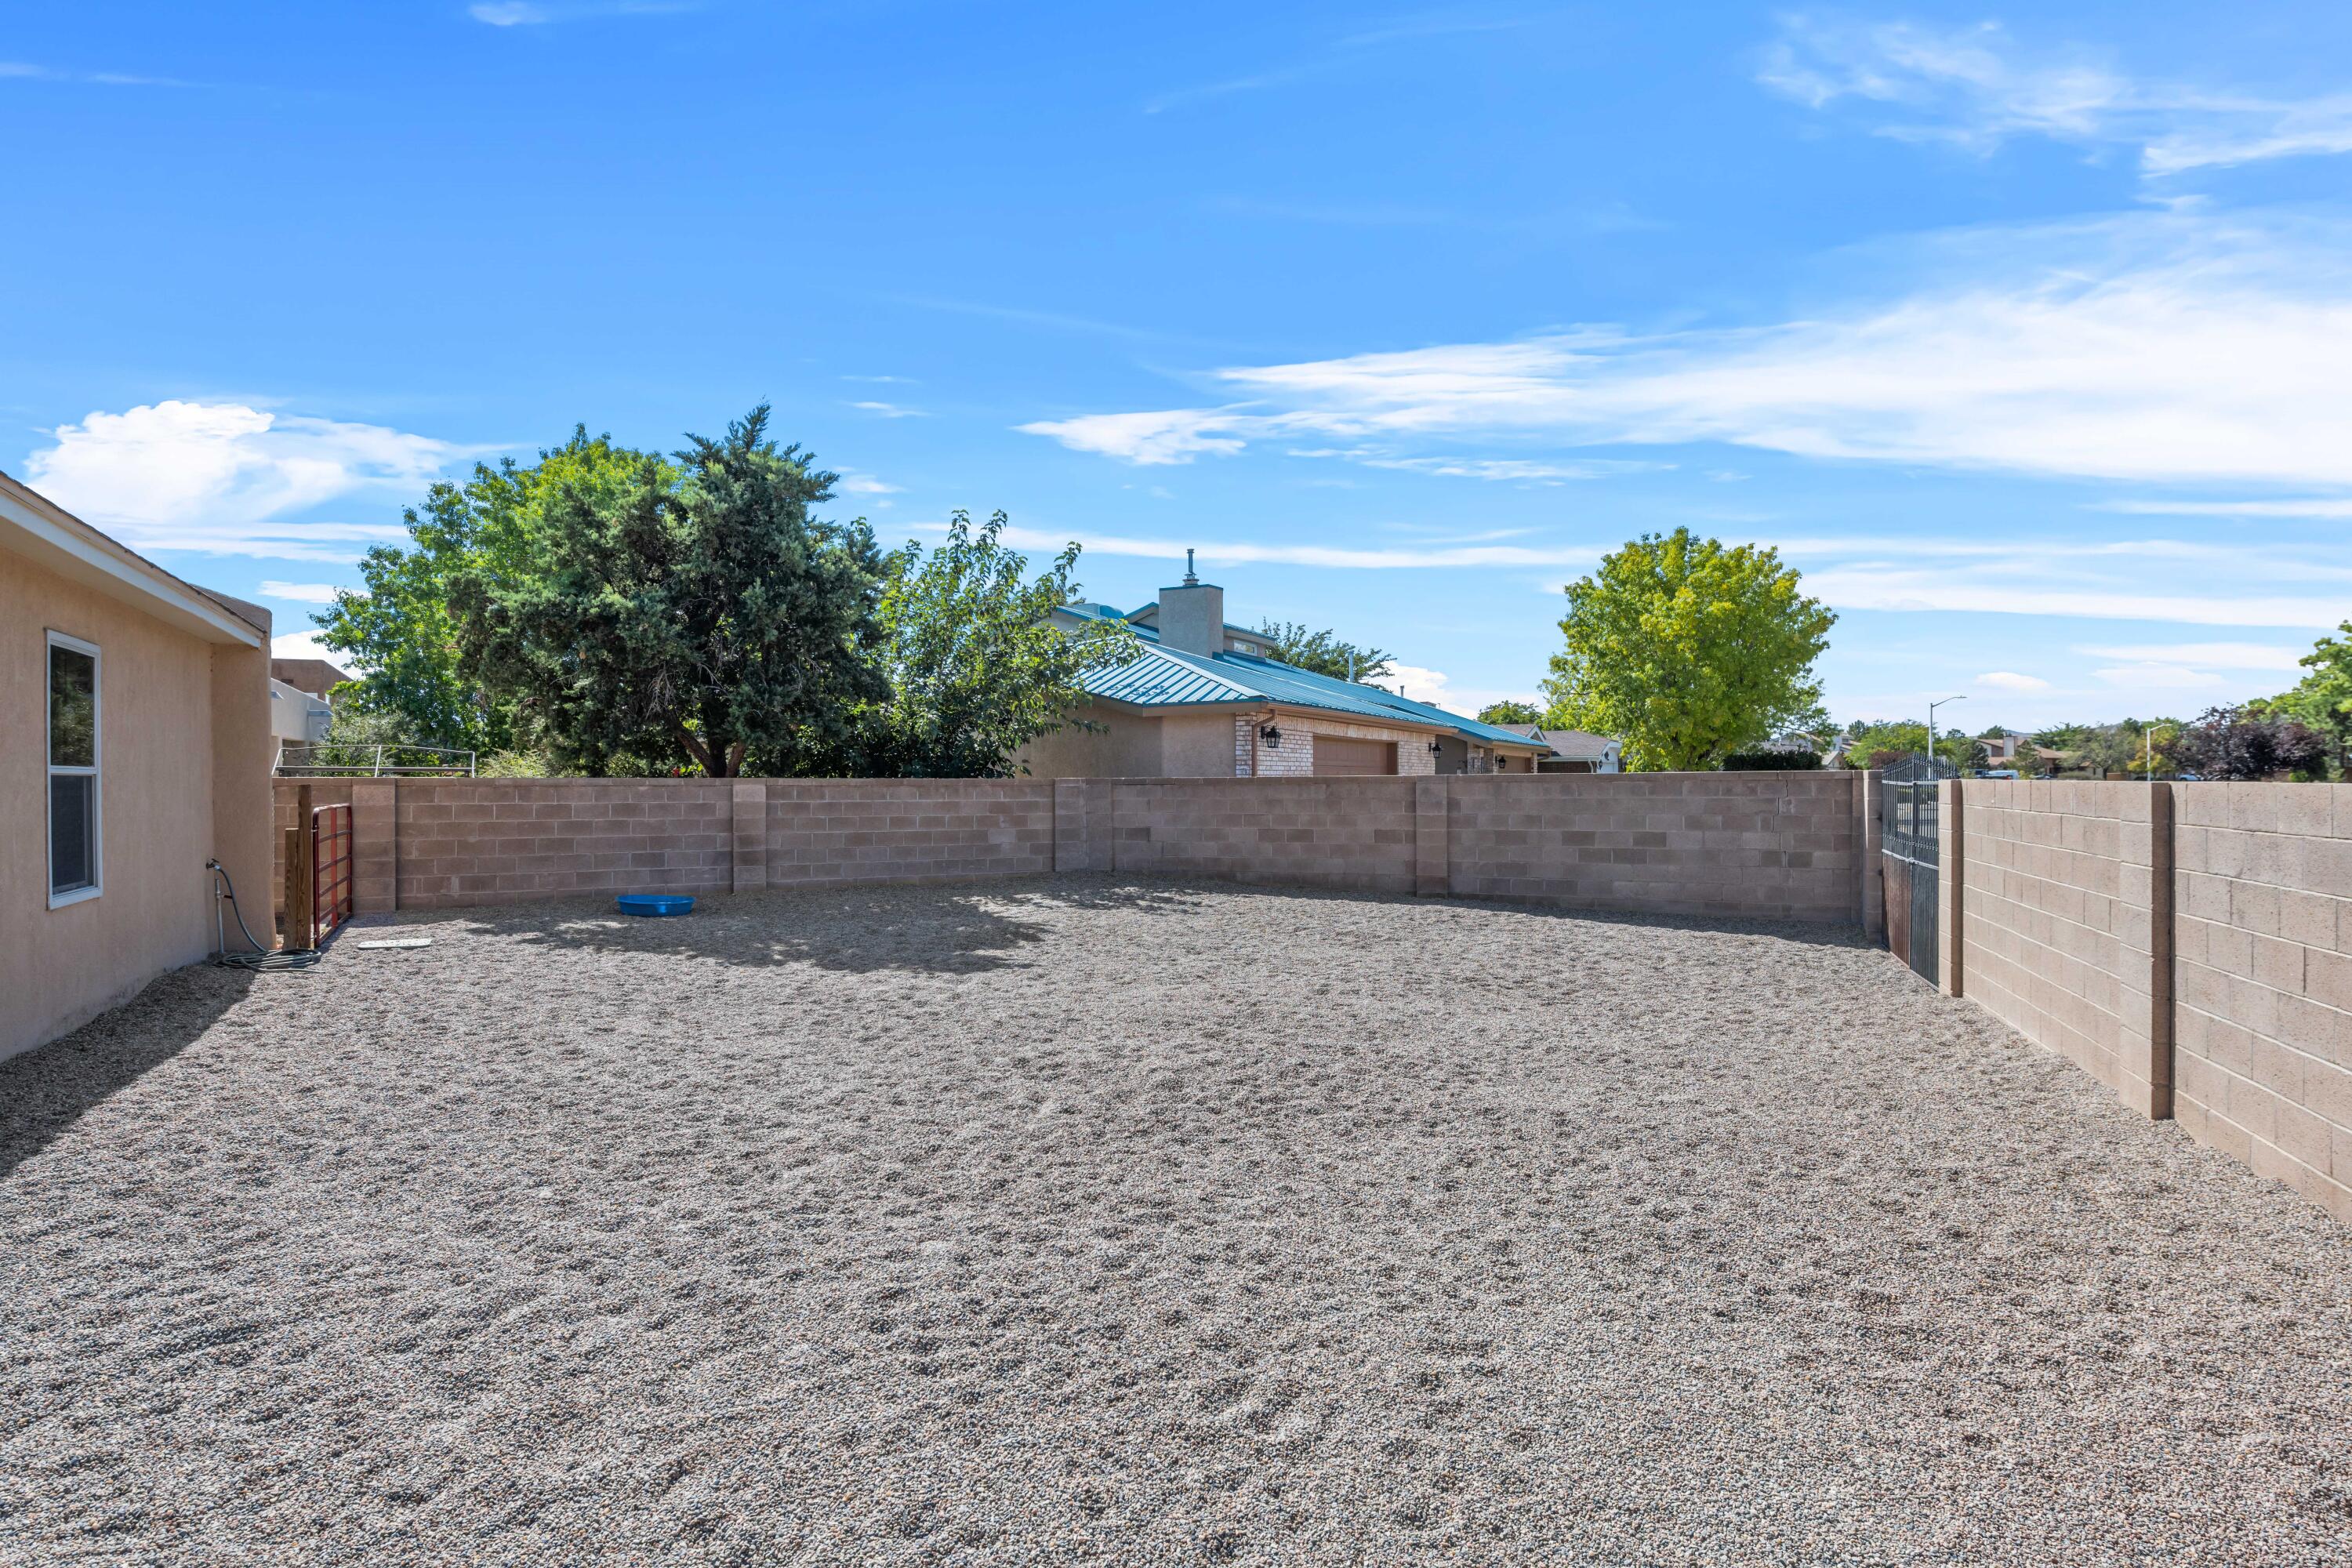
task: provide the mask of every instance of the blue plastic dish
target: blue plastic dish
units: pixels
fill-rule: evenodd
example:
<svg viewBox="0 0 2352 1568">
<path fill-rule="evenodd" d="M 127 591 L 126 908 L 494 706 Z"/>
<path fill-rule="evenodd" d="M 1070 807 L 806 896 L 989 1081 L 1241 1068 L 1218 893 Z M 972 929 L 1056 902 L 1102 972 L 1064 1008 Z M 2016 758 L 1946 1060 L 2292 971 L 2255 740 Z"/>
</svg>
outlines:
<svg viewBox="0 0 2352 1568">
<path fill-rule="evenodd" d="M 684 915 L 692 910 L 696 900 L 689 895 L 620 895 L 616 900 L 619 909 L 625 913 L 636 916 L 657 917 Z"/>
</svg>

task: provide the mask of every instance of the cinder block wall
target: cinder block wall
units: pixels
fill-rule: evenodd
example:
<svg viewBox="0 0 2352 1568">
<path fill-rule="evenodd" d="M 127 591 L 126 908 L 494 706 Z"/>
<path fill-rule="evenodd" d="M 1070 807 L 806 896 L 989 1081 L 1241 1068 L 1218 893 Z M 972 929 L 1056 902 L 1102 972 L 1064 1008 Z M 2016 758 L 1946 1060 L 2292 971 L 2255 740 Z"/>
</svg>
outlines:
<svg viewBox="0 0 2352 1568">
<path fill-rule="evenodd" d="M 765 785 L 764 872 L 740 886 L 799 886 L 879 883 L 1043 874 L 1054 869 L 1055 796 L 1052 781 L 1024 780 L 938 780 L 748 781 Z"/>
<path fill-rule="evenodd" d="M 1959 900 L 1962 919 L 1958 975 L 1946 980 L 2028 1037 L 2068 1058 L 2146 1115 L 2169 1114 L 2170 1072 L 2165 1050 L 2151 878 L 2158 851 L 2152 836 L 2154 792 L 2149 785 L 2116 783 L 1969 780 L 1960 786 Z"/>
<path fill-rule="evenodd" d="M 1447 778 L 1449 890 L 1465 897 L 1528 899 L 1593 910 L 1850 922 L 1857 921 L 1861 773 L 1843 772 L 1622 774 L 1469 775 Z"/>
<path fill-rule="evenodd" d="M 1415 781 L 1409 777 L 1360 777 L 1083 781 L 1109 794 L 1110 870 L 1409 894 L 1414 891 Z"/>
<path fill-rule="evenodd" d="M 314 803 L 353 805 L 357 910 L 431 909 L 651 888 L 697 894 L 768 887 L 951 879 L 1091 868 L 1370 891 L 1524 899 L 1587 909 L 1853 922 L 1862 911 L 1860 775 L 1778 773 L 1116 780 L 319 780 Z M 296 782 L 278 781 L 278 827 L 293 825 Z"/>
<path fill-rule="evenodd" d="M 696 780 L 400 780 L 395 792 L 397 903 L 400 908 L 426 909 L 487 904 L 586 893 L 648 889 L 698 895 L 726 890 L 731 886 L 731 799 L 727 782 Z"/>
<path fill-rule="evenodd" d="M 2176 1115 L 2191 1136 L 2299 1189 L 2342 1218 L 2352 1219 L 2352 786 L 2202 784 L 2175 787 Z"/>
</svg>

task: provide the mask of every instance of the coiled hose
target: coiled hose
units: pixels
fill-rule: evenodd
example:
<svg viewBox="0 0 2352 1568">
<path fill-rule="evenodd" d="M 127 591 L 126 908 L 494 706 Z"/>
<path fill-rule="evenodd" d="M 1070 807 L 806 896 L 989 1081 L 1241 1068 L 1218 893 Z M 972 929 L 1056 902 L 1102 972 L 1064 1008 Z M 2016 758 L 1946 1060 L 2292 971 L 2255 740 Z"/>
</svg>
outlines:
<svg viewBox="0 0 2352 1568">
<path fill-rule="evenodd" d="M 277 971 L 306 968 L 319 962 L 322 954 L 318 951 L 271 950 L 259 943 L 244 921 L 230 877 L 222 864 L 215 858 L 205 864 L 216 879 L 215 890 L 217 952 L 214 961 L 217 965 L 238 967 L 252 971 Z M 226 950 L 225 926 L 220 917 L 219 901 L 224 895 L 250 951 L 232 953 Z"/>
</svg>

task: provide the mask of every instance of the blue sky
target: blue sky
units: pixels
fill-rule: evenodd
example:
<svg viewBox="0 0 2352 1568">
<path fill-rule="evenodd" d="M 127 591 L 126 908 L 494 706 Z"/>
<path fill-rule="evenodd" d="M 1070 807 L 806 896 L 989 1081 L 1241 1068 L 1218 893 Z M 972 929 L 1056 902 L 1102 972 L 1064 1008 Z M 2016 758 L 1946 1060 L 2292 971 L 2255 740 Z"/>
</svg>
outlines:
<svg viewBox="0 0 2352 1568">
<path fill-rule="evenodd" d="M 2352 7 L 2160 3 L 1801 11 L 1750 5 L 1186 6 L 574 3 L 166 6 L 92 3 L 19 10 L 0 47 L 11 241 L 0 247 L 0 465 L 194 580 L 264 600 L 290 633 L 434 477 L 590 427 L 661 447 L 770 400 L 780 429 L 846 477 L 839 511 L 869 515 L 886 541 L 929 537 L 950 509 L 1008 510 L 1026 544 L 1080 540 L 1092 595 L 1140 603 L 1197 547 L 1235 619 L 1300 618 L 1397 651 L 1413 693 L 1463 707 L 1534 691 L 1559 638 L 1559 586 L 1628 536 L 1678 525 L 1779 547 L 1841 615 L 1823 668 L 1837 717 L 1907 715 L 1952 692 L 1967 726 L 2178 712 L 2292 684 L 2294 657 L 2352 608 Z"/>
</svg>

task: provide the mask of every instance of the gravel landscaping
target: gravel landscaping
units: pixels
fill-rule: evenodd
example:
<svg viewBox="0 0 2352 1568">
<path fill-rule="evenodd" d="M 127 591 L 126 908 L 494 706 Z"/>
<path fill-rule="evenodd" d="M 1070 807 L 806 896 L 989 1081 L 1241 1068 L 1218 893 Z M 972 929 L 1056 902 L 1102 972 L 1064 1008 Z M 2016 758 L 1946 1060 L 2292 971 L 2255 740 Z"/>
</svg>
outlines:
<svg viewBox="0 0 2352 1568">
<path fill-rule="evenodd" d="M 348 931 L 310 972 L 181 971 L 65 1041 L 0 1066 L 0 1561 L 168 1563 L 2295 1563 L 2352 1561 L 2352 1231 L 2167 1126 L 2136 1121 L 2086 1078 L 1837 930 L 1590 918 L 1487 906 L 1081 878 L 711 900 L 686 920 L 629 922 L 590 902 L 422 916 Z M 431 937 L 429 948 L 362 950 L 386 934 Z"/>
</svg>

